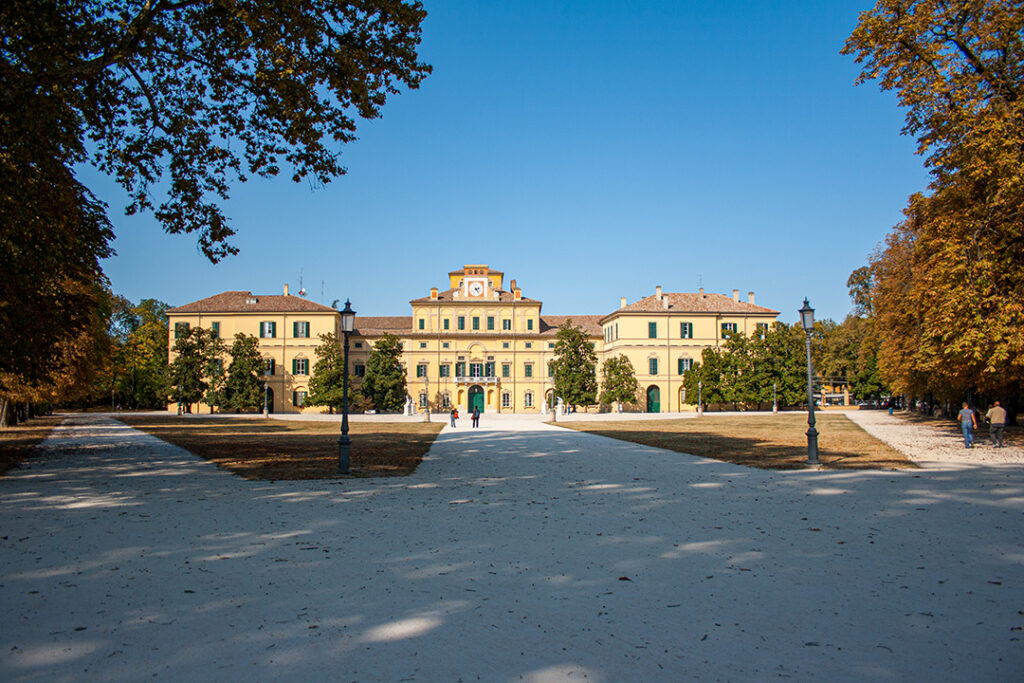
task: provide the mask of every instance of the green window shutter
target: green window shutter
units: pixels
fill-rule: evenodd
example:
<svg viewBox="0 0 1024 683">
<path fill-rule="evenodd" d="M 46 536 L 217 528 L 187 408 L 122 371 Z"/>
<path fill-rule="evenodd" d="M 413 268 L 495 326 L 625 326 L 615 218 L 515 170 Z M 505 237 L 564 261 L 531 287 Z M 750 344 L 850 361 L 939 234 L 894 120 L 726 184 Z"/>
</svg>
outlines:
<svg viewBox="0 0 1024 683">
<path fill-rule="evenodd" d="M 502 364 L 502 378 L 509 378 L 510 376 L 511 367 L 510 364 Z"/>
<path fill-rule="evenodd" d="M 220 338 L 220 322 L 211 322 L 211 334 L 213 338 L 218 339 Z"/>
<path fill-rule="evenodd" d="M 480 319 L 477 315 L 472 318 L 472 329 L 477 332 L 480 328 Z"/>
<path fill-rule="evenodd" d="M 418 321 L 418 329 L 420 330 L 424 330 L 425 328 L 425 320 L 421 318 Z"/>
<path fill-rule="evenodd" d="M 648 327 L 648 334 L 649 338 L 657 338 L 657 322 L 649 322 Z"/>
<path fill-rule="evenodd" d="M 527 320 L 527 329 L 529 330 L 533 330 L 534 328 L 533 322 L 534 322 L 532 318 Z"/>
<path fill-rule="evenodd" d="M 443 329 L 445 330 L 449 330 L 450 320 L 446 318 L 443 321 Z"/>
<path fill-rule="evenodd" d="M 465 317 L 463 316 L 458 316 L 458 330 L 465 330 Z"/>
<path fill-rule="evenodd" d="M 495 328 L 495 320 L 493 316 L 488 316 L 487 321 L 487 330 L 494 330 Z"/>
<path fill-rule="evenodd" d="M 681 375 L 684 374 L 684 359 L 680 358 L 679 360 L 678 358 L 678 365 L 677 374 Z"/>
<path fill-rule="evenodd" d="M 299 374 L 298 367 L 298 359 L 293 359 L 292 366 L 292 374 Z"/>
<path fill-rule="evenodd" d="M 524 367 L 524 376 L 528 378 L 532 377 L 532 365 L 528 364 L 527 363 Z"/>
<path fill-rule="evenodd" d="M 650 358 L 649 361 L 649 374 L 654 375 L 658 374 L 658 358 Z"/>
</svg>

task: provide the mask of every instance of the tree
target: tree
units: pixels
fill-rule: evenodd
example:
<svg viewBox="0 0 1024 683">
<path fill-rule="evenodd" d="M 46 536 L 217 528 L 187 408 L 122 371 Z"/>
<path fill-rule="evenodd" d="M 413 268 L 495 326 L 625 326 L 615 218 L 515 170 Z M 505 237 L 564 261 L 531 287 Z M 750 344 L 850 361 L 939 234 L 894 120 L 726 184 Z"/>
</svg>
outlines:
<svg viewBox="0 0 1024 683">
<path fill-rule="evenodd" d="M 883 89 L 895 90 L 908 115 L 904 133 L 914 135 L 932 171 L 931 196 L 911 196 L 902 221 L 870 261 L 873 332 L 878 333 L 878 372 L 894 391 L 952 397 L 974 389 L 1018 395 L 1024 378 L 1024 314 L 1019 304 L 1024 296 L 1024 183 L 1024 45 L 1024 9 L 1020 4 L 987 0 L 951 3 L 928 0 L 880 0 L 872 11 L 864 12 L 843 50 L 865 66 L 857 82 L 878 78 Z"/>
<path fill-rule="evenodd" d="M 209 385 L 206 379 L 206 372 L 209 364 L 211 335 L 207 330 L 197 327 L 195 328 L 184 328 L 176 332 L 177 336 L 172 350 L 175 355 L 174 359 L 170 364 L 170 370 L 172 397 L 179 405 L 179 409 L 190 413 L 192 405 L 202 400 Z"/>
<path fill-rule="evenodd" d="M 237 333 L 230 351 L 231 361 L 222 390 L 222 410 L 237 412 L 260 409 L 265 401 L 266 362 L 259 352 L 259 340 L 254 336 Z"/>
<path fill-rule="evenodd" d="M 226 388 L 227 378 L 227 370 L 224 362 L 224 358 L 228 351 L 223 341 L 218 337 L 211 336 L 204 372 L 207 379 L 208 386 L 204 398 L 205 402 L 209 407 L 210 412 L 213 413 L 215 407 L 222 411 L 227 398 Z"/>
<path fill-rule="evenodd" d="M 609 404 L 615 402 L 622 404 L 633 404 L 638 402 L 639 386 L 632 364 L 625 355 L 620 354 L 616 357 L 607 358 L 602 365 L 602 375 L 603 379 L 600 400 L 602 404 Z"/>
<path fill-rule="evenodd" d="M 320 335 L 321 343 L 315 350 L 317 358 L 309 384 L 309 394 L 306 399 L 306 405 L 327 406 L 332 413 L 336 409 L 341 410 L 343 403 L 344 356 L 336 336 L 333 332 Z M 358 404 L 359 394 L 355 387 L 353 379 L 350 375 L 348 392 L 350 405 Z"/>
<path fill-rule="evenodd" d="M 374 345 L 369 354 L 366 365 L 365 375 L 360 386 L 360 393 L 379 411 L 400 411 L 407 400 L 406 374 L 401 362 L 403 346 L 398 337 L 385 333 Z"/>
<path fill-rule="evenodd" d="M 165 406 L 168 394 L 168 363 L 167 304 L 154 299 L 143 299 L 136 306 L 122 297 L 115 297 L 115 307 L 111 320 L 110 333 L 116 347 L 111 374 L 113 387 L 119 403 L 132 408 L 160 408 Z"/>
<path fill-rule="evenodd" d="M 169 233 L 197 233 L 202 252 L 214 262 L 237 250 L 226 241 L 234 233 L 216 202 L 227 198 L 230 180 L 278 176 L 283 162 L 291 166 L 291 178 L 323 184 L 344 173 L 336 147 L 355 139 L 356 117 L 377 119 L 388 96 L 399 92 L 400 85 L 415 89 L 432 68 L 418 61 L 417 49 L 426 13 L 419 2 L 396 0 L 268 0 L 251 4 L 239 0 L 181 1 L 10 0 L 0 5 L 0 122 L 0 149 L 20 151 L 4 158 L 18 178 L 44 162 L 56 167 L 45 171 L 52 178 L 86 159 L 114 177 L 132 197 L 127 212 L 151 209 Z M 30 192 L 20 215 L 64 212 L 53 201 Z M 155 187 L 166 188 L 167 197 L 156 206 Z"/>
<path fill-rule="evenodd" d="M 555 395 L 560 397 L 569 405 L 588 405 L 596 402 L 598 385 L 595 373 L 597 359 L 593 344 L 587 337 L 581 327 L 573 326 L 570 317 L 558 328 L 554 350 L 555 357 L 551 364 L 551 370 L 553 374 Z"/>
</svg>

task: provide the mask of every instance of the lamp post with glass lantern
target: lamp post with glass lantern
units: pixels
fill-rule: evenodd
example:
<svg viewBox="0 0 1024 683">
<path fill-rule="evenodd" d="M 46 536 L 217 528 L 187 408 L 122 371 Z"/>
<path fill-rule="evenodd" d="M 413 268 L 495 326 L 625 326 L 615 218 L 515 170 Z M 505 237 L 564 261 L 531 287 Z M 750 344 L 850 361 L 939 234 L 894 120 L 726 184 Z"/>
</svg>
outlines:
<svg viewBox="0 0 1024 683">
<path fill-rule="evenodd" d="M 342 474 L 348 474 L 350 465 L 350 444 L 348 418 L 348 383 L 349 337 L 354 329 L 354 320 L 356 312 L 351 308 L 350 301 L 346 300 L 345 307 L 340 313 L 340 324 L 344 339 L 343 346 L 343 393 L 341 435 L 338 442 L 339 448 L 339 469 Z"/>
<path fill-rule="evenodd" d="M 813 367 L 811 353 L 811 335 L 814 324 L 814 309 L 810 307 L 807 298 L 804 299 L 803 306 L 799 311 L 801 324 L 805 332 L 806 342 L 807 367 L 808 405 L 808 422 L 809 428 L 806 433 L 808 444 L 808 456 L 807 465 L 818 465 L 818 433 L 815 426 L 813 386 Z"/>
</svg>

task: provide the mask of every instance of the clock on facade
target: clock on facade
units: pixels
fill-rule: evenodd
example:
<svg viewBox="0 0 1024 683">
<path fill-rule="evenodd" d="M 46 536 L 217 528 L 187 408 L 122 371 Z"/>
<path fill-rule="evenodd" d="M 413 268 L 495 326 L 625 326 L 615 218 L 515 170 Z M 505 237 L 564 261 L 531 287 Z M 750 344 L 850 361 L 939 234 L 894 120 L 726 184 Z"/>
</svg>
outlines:
<svg viewBox="0 0 1024 683">
<path fill-rule="evenodd" d="M 468 290 L 470 295 L 475 296 L 479 296 L 483 293 L 484 289 L 483 283 L 478 281 L 468 283 Z"/>
</svg>

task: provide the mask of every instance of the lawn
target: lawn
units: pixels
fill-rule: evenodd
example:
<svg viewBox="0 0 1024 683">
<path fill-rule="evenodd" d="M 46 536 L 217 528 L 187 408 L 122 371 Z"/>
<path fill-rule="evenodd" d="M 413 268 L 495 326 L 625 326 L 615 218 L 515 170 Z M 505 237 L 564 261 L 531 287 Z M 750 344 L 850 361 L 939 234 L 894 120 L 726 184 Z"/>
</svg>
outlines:
<svg viewBox="0 0 1024 683">
<path fill-rule="evenodd" d="M 791 469 L 803 467 L 807 458 L 806 413 L 780 413 L 776 415 L 708 415 L 698 418 L 635 421 L 561 422 L 559 426 L 622 440 L 764 469 Z M 827 469 L 888 469 L 915 468 L 915 464 L 893 449 L 869 435 L 842 414 L 816 414 L 816 428 L 819 432 L 819 460 Z"/>
<path fill-rule="evenodd" d="M 338 477 L 338 441 L 341 426 L 336 422 L 293 421 L 261 418 L 240 418 L 119 415 L 118 420 L 189 451 L 247 479 L 276 480 L 326 479 Z M 352 476 L 363 477 L 403 476 L 414 471 L 443 427 L 441 422 L 394 423 L 354 422 L 350 425 Z"/>
<path fill-rule="evenodd" d="M 0 429 L 0 476 L 10 469 L 33 455 L 33 448 L 47 437 L 53 428 L 60 424 L 62 417 L 58 416 L 41 416 L 14 426 Z"/>
</svg>

